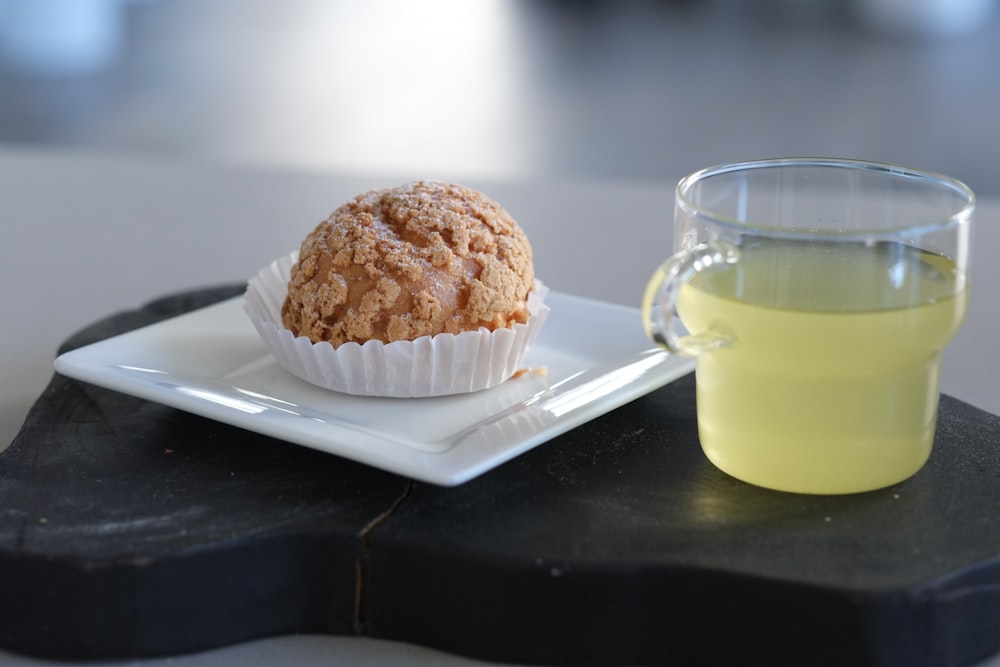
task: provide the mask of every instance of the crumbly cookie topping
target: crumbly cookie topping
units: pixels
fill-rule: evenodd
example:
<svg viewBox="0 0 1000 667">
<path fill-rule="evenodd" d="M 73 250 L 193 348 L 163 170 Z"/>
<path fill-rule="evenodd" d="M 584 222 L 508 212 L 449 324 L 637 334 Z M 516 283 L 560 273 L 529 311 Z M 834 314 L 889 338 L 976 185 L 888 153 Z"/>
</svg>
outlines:
<svg viewBox="0 0 1000 667">
<path fill-rule="evenodd" d="M 373 338 L 387 343 L 441 333 L 457 333 L 482 327 L 492 330 L 528 320 L 526 297 L 535 284 L 530 245 L 523 231 L 503 208 L 480 193 L 459 185 L 430 181 L 418 181 L 390 189 L 374 190 L 360 195 L 336 210 L 304 239 L 297 264 L 293 267 L 282 312 L 283 324 L 295 334 L 338 345 L 350 341 L 362 343 Z"/>
</svg>

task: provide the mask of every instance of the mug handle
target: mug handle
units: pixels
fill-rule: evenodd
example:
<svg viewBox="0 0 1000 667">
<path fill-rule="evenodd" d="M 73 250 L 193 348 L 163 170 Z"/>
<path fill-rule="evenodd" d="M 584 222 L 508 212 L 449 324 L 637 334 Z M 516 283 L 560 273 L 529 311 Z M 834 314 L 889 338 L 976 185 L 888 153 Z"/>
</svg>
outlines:
<svg viewBox="0 0 1000 667">
<path fill-rule="evenodd" d="M 655 271 L 646 288 L 642 304 L 644 326 L 647 336 L 672 353 L 687 356 L 695 356 L 703 352 L 726 346 L 732 342 L 732 338 L 719 332 L 709 331 L 681 335 L 677 331 L 676 301 L 680 289 L 698 273 L 721 265 L 732 264 L 738 261 L 740 254 L 736 246 L 720 239 L 716 239 L 679 252 L 668 259 Z"/>
</svg>

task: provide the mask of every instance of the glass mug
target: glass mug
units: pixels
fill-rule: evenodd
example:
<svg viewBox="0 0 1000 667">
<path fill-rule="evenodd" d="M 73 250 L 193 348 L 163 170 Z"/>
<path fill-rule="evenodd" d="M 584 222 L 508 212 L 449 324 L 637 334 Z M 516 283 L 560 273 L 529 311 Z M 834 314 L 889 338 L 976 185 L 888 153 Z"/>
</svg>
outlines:
<svg viewBox="0 0 1000 667">
<path fill-rule="evenodd" d="M 647 334 L 672 353 L 695 356 L 699 439 L 706 456 L 724 472 L 755 485 L 790 492 L 830 494 L 861 492 L 885 487 L 914 475 L 930 456 L 936 424 L 941 352 L 963 323 L 968 305 L 969 232 L 975 197 L 967 185 L 947 177 L 893 165 L 833 159 L 777 159 L 716 166 L 682 178 L 675 192 L 675 254 L 654 273 L 641 305 Z"/>
</svg>

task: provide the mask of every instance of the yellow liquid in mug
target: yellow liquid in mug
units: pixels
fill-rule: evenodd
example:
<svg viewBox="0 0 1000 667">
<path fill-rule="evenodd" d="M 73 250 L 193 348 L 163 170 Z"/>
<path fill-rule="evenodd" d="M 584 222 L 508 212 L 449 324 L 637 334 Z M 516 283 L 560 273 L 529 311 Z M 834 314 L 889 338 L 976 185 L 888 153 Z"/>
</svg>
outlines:
<svg viewBox="0 0 1000 667">
<path fill-rule="evenodd" d="M 678 295 L 678 314 L 691 332 L 714 330 L 733 336 L 731 345 L 698 356 L 696 371 L 699 433 L 704 452 L 720 469 L 745 481 L 774 489 L 810 493 L 847 493 L 881 488 L 911 476 L 924 465 L 932 449 L 939 391 L 940 352 L 961 326 L 967 308 L 968 291 L 952 260 L 901 245 L 886 244 L 826 247 L 798 243 L 765 241 L 741 249 L 741 260 L 734 266 L 699 273 Z"/>
</svg>

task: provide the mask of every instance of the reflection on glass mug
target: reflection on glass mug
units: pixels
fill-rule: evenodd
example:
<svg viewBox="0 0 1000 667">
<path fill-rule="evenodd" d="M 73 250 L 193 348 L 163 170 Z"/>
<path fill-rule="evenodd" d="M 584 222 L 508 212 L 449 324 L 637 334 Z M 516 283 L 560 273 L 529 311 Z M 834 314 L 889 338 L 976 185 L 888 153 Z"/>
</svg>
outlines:
<svg viewBox="0 0 1000 667">
<path fill-rule="evenodd" d="M 831 159 L 776 159 L 719 166 L 696 172 L 678 183 L 675 205 L 675 254 L 656 271 L 642 300 L 646 334 L 673 353 L 695 356 L 699 439 L 706 455 L 719 469 L 747 482 L 776 490 L 829 494 L 859 492 L 885 487 L 914 475 L 930 456 L 935 431 L 941 352 L 962 325 L 968 305 L 969 232 L 975 199 L 968 186 L 945 176 L 887 164 Z"/>
</svg>

